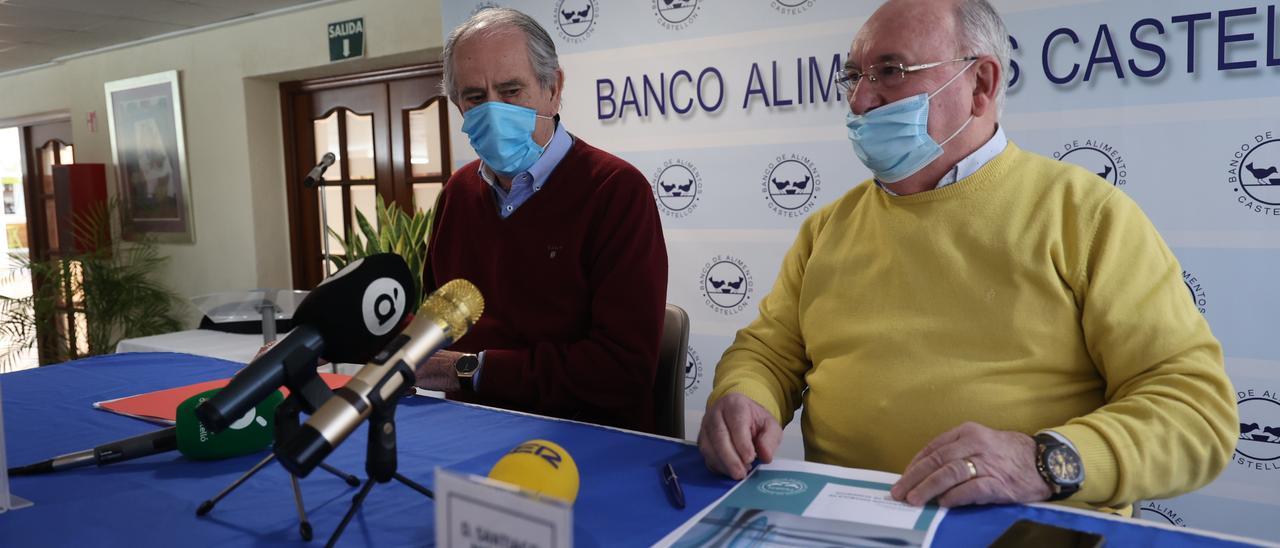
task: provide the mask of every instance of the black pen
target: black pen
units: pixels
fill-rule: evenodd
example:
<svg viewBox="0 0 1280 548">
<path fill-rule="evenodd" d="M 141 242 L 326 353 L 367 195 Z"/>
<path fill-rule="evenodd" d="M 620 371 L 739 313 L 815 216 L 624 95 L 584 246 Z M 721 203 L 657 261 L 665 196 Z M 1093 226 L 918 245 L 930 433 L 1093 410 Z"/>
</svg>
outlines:
<svg viewBox="0 0 1280 548">
<path fill-rule="evenodd" d="M 680 509 L 684 509 L 686 505 L 684 494 L 672 464 L 667 462 L 662 470 L 662 478 L 672 499 L 671 501 L 674 506 Z"/>
</svg>

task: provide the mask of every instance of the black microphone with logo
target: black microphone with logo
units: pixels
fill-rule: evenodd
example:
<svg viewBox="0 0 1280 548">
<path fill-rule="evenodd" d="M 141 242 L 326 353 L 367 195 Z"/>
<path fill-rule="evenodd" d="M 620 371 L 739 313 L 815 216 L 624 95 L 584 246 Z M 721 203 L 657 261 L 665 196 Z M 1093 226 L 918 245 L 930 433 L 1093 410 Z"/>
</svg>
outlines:
<svg viewBox="0 0 1280 548">
<path fill-rule="evenodd" d="M 214 432 L 221 432 L 269 394 L 284 385 L 300 391 L 323 391 L 323 394 L 299 394 L 304 400 L 319 403 L 329 398 L 328 387 L 321 382 L 310 382 L 296 388 L 300 378 L 315 378 L 316 359 L 322 357 L 332 362 L 362 363 L 368 360 L 392 339 L 408 313 L 407 304 L 414 300 L 412 276 L 405 260 L 397 254 L 384 253 L 367 256 L 348 265 L 313 289 L 299 306 L 293 317 L 295 328 L 283 339 L 236 374 L 224 389 L 196 408 L 195 413 L 201 422 Z"/>
<path fill-rule="evenodd" d="M 304 186 L 308 188 L 313 188 L 319 185 L 322 179 L 324 173 L 336 160 L 336 156 L 331 151 L 323 155 L 319 163 L 308 173 L 303 182 Z"/>
<path fill-rule="evenodd" d="M 369 416 L 375 406 L 385 402 L 394 402 L 406 386 L 412 386 L 415 380 L 414 368 L 429 358 L 432 354 L 459 339 L 477 322 L 483 311 L 484 300 L 477 288 L 466 280 L 456 279 L 445 284 L 427 298 L 411 323 L 370 361 L 311 416 L 292 438 L 279 441 L 273 451 L 284 467 L 299 477 L 306 477 Z"/>
</svg>

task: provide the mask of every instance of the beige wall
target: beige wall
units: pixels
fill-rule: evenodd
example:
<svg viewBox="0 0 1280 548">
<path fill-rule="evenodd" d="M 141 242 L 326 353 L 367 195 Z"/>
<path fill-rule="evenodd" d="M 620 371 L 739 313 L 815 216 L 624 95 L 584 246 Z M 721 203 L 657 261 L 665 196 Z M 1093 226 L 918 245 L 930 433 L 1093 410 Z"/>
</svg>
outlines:
<svg viewBox="0 0 1280 548">
<path fill-rule="evenodd" d="M 195 245 L 161 245 L 161 251 L 171 257 L 169 268 L 158 276 L 180 295 L 189 296 L 218 291 L 259 287 L 292 287 L 278 82 L 343 74 L 438 60 L 442 41 L 440 0 L 346 0 L 69 60 L 59 65 L 0 78 L 0 120 L 53 111 L 70 112 L 77 162 L 108 163 L 109 185 L 115 190 L 103 83 L 173 69 L 180 70 L 187 153 L 194 205 Z M 325 24 L 363 16 L 366 35 L 365 59 L 329 64 Z M 86 117 L 96 111 L 98 128 L 91 132 Z"/>
</svg>

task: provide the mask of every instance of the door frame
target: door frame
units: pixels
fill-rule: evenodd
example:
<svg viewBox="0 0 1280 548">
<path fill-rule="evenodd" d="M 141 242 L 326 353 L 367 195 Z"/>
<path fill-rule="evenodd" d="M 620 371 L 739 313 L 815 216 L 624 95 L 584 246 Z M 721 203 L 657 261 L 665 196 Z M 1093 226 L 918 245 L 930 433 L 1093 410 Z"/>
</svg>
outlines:
<svg viewBox="0 0 1280 548">
<path fill-rule="evenodd" d="M 35 155 L 35 144 L 31 137 L 31 127 L 53 123 L 67 122 L 71 129 L 72 146 L 74 143 L 74 123 L 69 110 L 60 110 L 0 119 L 0 128 L 16 127 L 19 131 L 19 144 L 22 149 L 21 156 L 24 192 L 24 207 L 26 211 L 29 261 L 44 261 L 57 253 L 52 253 L 47 240 L 48 222 L 44 214 L 44 191 L 39 171 L 40 161 Z M 57 330 L 56 326 L 37 326 L 36 343 L 39 363 L 52 360 L 50 353 L 56 351 L 51 349 L 50 335 L 46 330 L 51 327 Z M 58 321 L 65 322 L 63 328 L 74 330 L 74 312 L 62 311 L 58 315 Z M 31 280 L 33 292 L 38 292 L 43 280 L 33 274 Z"/>
</svg>

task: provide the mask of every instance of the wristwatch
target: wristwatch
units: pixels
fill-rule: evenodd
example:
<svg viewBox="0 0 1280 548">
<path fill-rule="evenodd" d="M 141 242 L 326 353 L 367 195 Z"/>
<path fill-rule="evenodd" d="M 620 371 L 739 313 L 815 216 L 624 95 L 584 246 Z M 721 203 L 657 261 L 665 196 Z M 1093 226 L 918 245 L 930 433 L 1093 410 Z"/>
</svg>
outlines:
<svg viewBox="0 0 1280 548">
<path fill-rule="evenodd" d="M 479 357 L 475 354 L 462 354 L 455 362 L 454 367 L 461 389 L 467 391 L 474 391 L 473 380 L 476 372 L 480 364 Z"/>
<path fill-rule="evenodd" d="M 1037 447 L 1037 457 L 1036 464 L 1038 472 L 1051 489 L 1052 493 L 1048 500 L 1055 501 L 1066 499 L 1078 491 L 1084 480 L 1084 467 L 1079 454 L 1070 446 L 1049 433 L 1041 433 L 1034 436 Z"/>
</svg>

